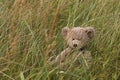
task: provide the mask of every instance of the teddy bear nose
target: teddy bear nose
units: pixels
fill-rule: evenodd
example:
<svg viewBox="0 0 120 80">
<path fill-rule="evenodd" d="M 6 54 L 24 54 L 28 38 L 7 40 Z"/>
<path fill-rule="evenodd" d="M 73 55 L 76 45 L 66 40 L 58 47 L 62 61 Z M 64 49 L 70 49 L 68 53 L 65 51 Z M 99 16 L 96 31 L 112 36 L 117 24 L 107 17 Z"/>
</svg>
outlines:
<svg viewBox="0 0 120 80">
<path fill-rule="evenodd" d="M 74 47 L 77 47 L 77 44 L 74 44 Z"/>
</svg>

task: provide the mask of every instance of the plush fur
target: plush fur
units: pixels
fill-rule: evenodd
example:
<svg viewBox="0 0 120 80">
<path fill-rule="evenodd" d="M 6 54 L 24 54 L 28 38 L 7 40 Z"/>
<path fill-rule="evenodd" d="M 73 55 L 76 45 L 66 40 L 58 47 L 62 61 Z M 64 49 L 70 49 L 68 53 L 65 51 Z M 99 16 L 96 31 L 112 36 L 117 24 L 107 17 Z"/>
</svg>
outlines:
<svg viewBox="0 0 120 80">
<path fill-rule="evenodd" d="M 86 46 L 89 41 L 93 38 L 94 34 L 94 28 L 92 27 L 80 28 L 82 27 L 75 27 L 71 29 L 67 27 L 64 27 L 62 30 L 62 34 L 65 39 L 66 40 L 68 45 L 70 46 L 68 47 L 74 48 L 78 48 L 79 47 L 80 48 Z"/>
<path fill-rule="evenodd" d="M 69 47 L 64 50 L 56 57 L 54 61 L 52 61 L 52 64 L 61 63 L 65 60 L 66 56 L 70 54 L 72 50 L 77 49 L 79 49 L 85 47 L 88 43 L 94 36 L 94 28 L 92 27 L 85 27 L 87 28 L 79 27 L 74 27 L 70 29 L 69 27 L 64 27 L 62 30 L 62 34 L 64 38 L 69 46 Z M 80 55 L 78 57 L 82 54 L 85 58 L 86 60 L 88 56 L 88 55 L 91 56 L 91 55 L 88 54 L 87 56 L 85 53 L 83 55 L 80 51 L 78 55 Z M 88 62 L 90 62 L 89 59 Z"/>
</svg>

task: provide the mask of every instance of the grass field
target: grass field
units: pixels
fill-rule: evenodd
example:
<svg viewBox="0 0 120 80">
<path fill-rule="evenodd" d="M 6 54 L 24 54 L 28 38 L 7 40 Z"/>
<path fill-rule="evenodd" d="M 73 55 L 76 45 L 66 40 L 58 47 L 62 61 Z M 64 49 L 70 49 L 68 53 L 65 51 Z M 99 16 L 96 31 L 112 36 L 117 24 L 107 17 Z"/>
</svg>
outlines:
<svg viewBox="0 0 120 80">
<path fill-rule="evenodd" d="M 0 0 L 0 80 L 120 80 L 120 0 Z M 95 29 L 95 35 L 94 39 L 90 42 L 87 48 L 87 50 L 91 51 L 92 56 L 93 58 L 93 62 L 92 66 L 89 70 L 85 71 L 83 69 L 79 68 L 78 67 L 75 71 L 75 67 L 72 67 L 72 68 L 60 73 L 60 70 L 58 66 L 56 66 L 52 67 L 48 65 L 47 61 L 50 57 L 58 54 L 67 47 L 66 43 L 61 34 L 61 29 L 66 26 L 72 27 L 75 26 L 93 26 Z"/>
</svg>

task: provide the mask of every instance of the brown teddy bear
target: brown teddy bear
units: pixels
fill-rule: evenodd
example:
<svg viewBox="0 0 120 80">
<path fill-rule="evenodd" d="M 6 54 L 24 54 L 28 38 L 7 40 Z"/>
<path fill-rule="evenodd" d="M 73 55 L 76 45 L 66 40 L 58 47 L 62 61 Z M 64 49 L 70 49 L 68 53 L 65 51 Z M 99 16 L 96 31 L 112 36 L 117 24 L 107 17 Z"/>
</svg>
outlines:
<svg viewBox="0 0 120 80">
<path fill-rule="evenodd" d="M 92 58 L 91 59 L 91 55 L 90 52 L 86 52 L 85 53 L 84 48 L 88 43 L 94 36 L 94 28 L 92 27 L 84 27 L 86 28 L 80 27 L 74 27 L 70 29 L 69 27 L 64 27 L 62 30 L 62 34 L 65 40 L 66 40 L 69 47 L 62 51 L 52 62 L 52 64 L 63 63 L 67 55 L 68 56 L 74 49 L 78 49 L 79 51 L 79 52 L 75 58 L 74 60 L 76 60 L 79 56 L 83 56 L 86 61 L 86 63 L 89 63 L 87 64 L 86 64 L 89 69 L 89 64 Z"/>
</svg>

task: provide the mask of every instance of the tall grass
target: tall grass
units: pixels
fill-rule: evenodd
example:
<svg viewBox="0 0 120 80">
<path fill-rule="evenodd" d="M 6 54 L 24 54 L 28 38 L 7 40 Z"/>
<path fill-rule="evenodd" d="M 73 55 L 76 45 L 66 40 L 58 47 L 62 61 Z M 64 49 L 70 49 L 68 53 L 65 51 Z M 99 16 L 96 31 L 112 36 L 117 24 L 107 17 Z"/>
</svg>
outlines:
<svg viewBox="0 0 120 80">
<path fill-rule="evenodd" d="M 0 80 L 120 80 L 120 25 L 120 1 L 118 0 L 0 0 Z M 93 62 L 92 66 L 89 70 L 84 72 L 84 70 L 80 68 L 72 67 L 73 69 L 66 70 L 62 73 L 60 73 L 60 70 L 57 65 L 52 67 L 48 65 L 48 60 L 49 58 L 58 54 L 64 49 L 67 47 L 67 46 L 64 40 L 61 35 L 61 29 L 65 26 L 70 26 L 68 27 L 79 26 L 92 26 L 96 29 L 95 36 L 92 42 L 89 44 L 87 49 L 92 52 L 91 53 L 93 58 Z"/>
</svg>

